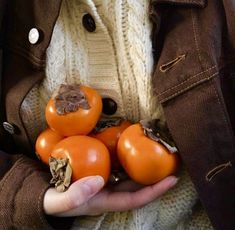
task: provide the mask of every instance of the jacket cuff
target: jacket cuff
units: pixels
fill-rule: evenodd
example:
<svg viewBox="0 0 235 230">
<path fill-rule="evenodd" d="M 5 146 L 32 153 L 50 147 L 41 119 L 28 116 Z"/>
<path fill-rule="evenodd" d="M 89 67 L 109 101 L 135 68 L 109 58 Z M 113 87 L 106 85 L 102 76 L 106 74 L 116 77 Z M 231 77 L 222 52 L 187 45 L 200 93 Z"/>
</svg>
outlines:
<svg viewBox="0 0 235 230">
<path fill-rule="evenodd" d="M 43 198 L 46 191 L 50 186 L 49 182 L 50 178 L 50 174 L 46 172 L 39 168 L 40 164 L 22 156 L 16 162 L 13 166 L 4 177 L 0 183 L 0 208 L 0 218 L 3 225 L 2 228 L 5 229 L 47 229 L 52 229 L 56 227 L 54 222 L 53 227 L 49 224 L 48 219 L 43 211 Z M 61 227 L 62 226 L 66 227 L 63 222 L 67 223 L 66 218 L 60 218 L 59 222 L 57 217 L 57 225 Z"/>
</svg>

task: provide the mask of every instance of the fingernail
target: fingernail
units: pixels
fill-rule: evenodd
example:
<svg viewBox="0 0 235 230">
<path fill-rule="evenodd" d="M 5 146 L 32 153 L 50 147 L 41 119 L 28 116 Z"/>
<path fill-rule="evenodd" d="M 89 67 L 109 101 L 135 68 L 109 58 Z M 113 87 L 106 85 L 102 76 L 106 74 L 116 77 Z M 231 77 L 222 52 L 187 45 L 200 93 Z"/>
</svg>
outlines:
<svg viewBox="0 0 235 230">
<path fill-rule="evenodd" d="M 103 177 L 99 176 L 93 176 L 88 178 L 86 178 L 88 179 L 84 181 L 84 184 L 88 187 L 87 191 L 88 189 L 87 193 L 89 193 L 91 195 L 99 191 L 104 185 L 104 181 Z"/>
<path fill-rule="evenodd" d="M 179 179 L 180 178 L 175 177 L 171 177 L 169 180 L 169 184 L 172 186 L 176 185 Z"/>
</svg>

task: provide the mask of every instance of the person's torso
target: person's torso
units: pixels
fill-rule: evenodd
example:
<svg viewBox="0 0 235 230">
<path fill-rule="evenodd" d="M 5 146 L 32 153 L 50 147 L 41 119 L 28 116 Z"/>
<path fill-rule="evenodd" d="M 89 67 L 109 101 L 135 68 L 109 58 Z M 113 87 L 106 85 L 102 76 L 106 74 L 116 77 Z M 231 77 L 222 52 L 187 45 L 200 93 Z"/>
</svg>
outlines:
<svg viewBox="0 0 235 230">
<path fill-rule="evenodd" d="M 233 202 L 227 197 L 232 197 L 234 172 L 234 113 L 234 64 L 234 21 L 232 15 L 234 7 L 233 1 L 180 0 L 152 0 L 150 14 L 154 22 L 153 41 L 154 60 L 155 64 L 153 77 L 154 89 L 160 102 L 163 106 L 168 126 L 175 141 L 180 150 L 181 155 L 188 168 L 202 200 L 216 228 L 235 225 L 231 222 L 233 215 L 232 211 Z M 17 151 L 28 152 L 31 157 L 33 151 L 29 147 L 27 130 L 24 125 L 26 121 L 18 112 L 22 100 L 28 91 L 35 83 L 44 78 L 45 51 L 50 41 L 50 37 L 60 5 L 60 1 L 38 1 L 18 0 L 9 2 L 6 30 L 6 44 L 4 44 L 3 96 L 6 103 L 6 123 L 18 128 L 20 132 L 9 132 L 13 136 L 17 147 Z M 39 32 L 40 39 L 35 45 L 28 42 L 28 32 L 35 26 Z M 206 175 L 213 169 L 228 162 L 232 163 L 214 176 L 210 182 Z M 36 129 L 40 131 L 41 125 L 36 127 L 38 123 L 34 122 Z M 132 1 L 136 5 L 139 1 Z M 222 214 L 220 210 L 224 210 Z"/>
<path fill-rule="evenodd" d="M 61 11 L 54 28 L 52 38 L 47 53 L 46 77 L 42 82 L 31 90 L 22 104 L 21 113 L 26 127 L 33 141 L 41 130 L 46 127 L 44 112 L 47 102 L 59 85 L 63 83 L 71 84 L 75 83 L 89 85 L 98 91 L 103 98 L 110 98 L 117 103 L 117 111 L 111 115 L 101 114 L 105 116 L 117 116 L 125 118 L 133 122 L 137 122 L 141 119 L 152 118 L 159 118 L 164 119 L 160 106 L 153 95 L 152 77 L 153 73 L 153 63 L 151 37 L 151 31 L 152 27 L 148 17 L 148 1 L 140 0 L 135 2 L 129 1 L 89 1 L 65 0 L 62 4 Z M 89 217 L 76 219 L 73 228 L 116 229 L 146 229 L 157 228 L 162 229 L 183 224 L 188 213 L 198 197 L 186 172 L 183 171 L 180 186 L 158 200 L 141 209 L 129 212 L 105 214 L 97 218 Z M 183 208 L 183 212 L 177 214 L 177 208 Z M 185 199 L 185 192 L 191 199 Z"/>
<path fill-rule="evenodd" d="M 21 112 L 22 117 L 30 135 L 34 141 L 40 130 L 45 128 L 44 110 L 47 102 L 55 90 L 63 83 L 71 84 L 76 83 L 88 85 L 98 91 L 102 97 L 110 99 L 117 104 L 117 111 L 110 116 L 117 116 L 125 118 L 133 122 L 137 122 L 141 119 L 153 118 L 157 117 L 163 119 L 161 108 L 153 94 L 152 80 L 153 64 L 151 37 L 151 31 L 152 27 L 148 15 L 149 1 L 137 1 L 134 5 L 132 1 L 74 1 L 63 1 L 60 13 L 54 29 L 50 45 L 47 51 L 46 76 L 42 83 L 33 88 L 27 96 L 22 105 Z"/>
</svg>

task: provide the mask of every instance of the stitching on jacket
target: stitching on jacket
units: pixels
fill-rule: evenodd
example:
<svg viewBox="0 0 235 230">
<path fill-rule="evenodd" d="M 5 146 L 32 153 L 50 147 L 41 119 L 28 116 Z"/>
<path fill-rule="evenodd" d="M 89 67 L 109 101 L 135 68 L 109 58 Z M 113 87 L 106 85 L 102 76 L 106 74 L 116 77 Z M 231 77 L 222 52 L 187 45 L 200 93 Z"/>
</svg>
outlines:
<svg viewBox="0 0 235 230">
<path fill-rule="evenodd" d="M 229 167 L 232 167 L 232 164 L 229 160 L 229 162 L 221 164 L 215 167 L 209 171 L 206 175 L 206 177 L 205 177 L 208 182 L 210 182 L 214 177 L 225 169 Z"/>
<path fill-rule="evenodd" d="M 44 193 L 44 189 L 40 194 L 37 204 L 37 207 L 39 213 L 40 211 L 40 202 Z M 41 222 L 44 223 L 45 223 L 45 222 L 41 216 L 39 217 Z"/>
<path fill-rule="evenodd" d="M 165 72 L 172 68 L 174 66 L 178 63 L 184 59 L 185 59 L 186 55 L 187 54 L 182 54 L 184 55 L 180 55 L 174 59 L 164 64 L 160 65 L 159 69 L 161 72 Z"/>
<path fill-rule="evenodd" d="M 198 42 L 197 38 L 196 29 L 195 19 L 193 15 L 193 11 L 191 8 L 191 15 L 193 30 L 195 44 L 198 56 L 198 57 L 200 64 L 201 68 L 202 66 L 202 58 L 200 54 L 200 51 Z"/>
<path fill-rule="evenodd" d="M 215 66 L 217 65 L 213 65 L 213 66 L 205 70 L 201 69 L 203 70 L 201 72 L 194 75 L 190 77 L 184 81 L 170 88 L 169 88 L 162 92 L 158 94 L 158 96 L 162 96 L 166 93 L 186 83 L 192 79 L 211 70 L 217 67 Z M 197 36 L 196 29 L 195 17 L 193 15 L 193 9 L 191 9 L 192 27 L 193 27 L 194 39 L 195 44 L 198 57 L 201 68 L 203 66 L 202 63 L 202 58 L 200 52 Z M 163 101 L 165 101 L 170 98 L 176 95 L 181 92 L 182 92 L 198 83 L 202 82 L 206 79 L 210 79 L 213 75 L 204 79 L 202 79 L 192 84 L 186 88 L 181 90 L 178 92 L 162 100 Z M 217 74 L 216 72 L 215 74 Z"/>
<path fill-rule="evenodd" d="M 214 93 L 215 93 L 218 103 L 219 104 L 221 109 L 223 113 L 222 116 L 223 114 L 223 118 L 225 122 L 227 125 L 229 132 L 230 135 L 233 136 L 233 132 L 232 131 L 229 127 L 231 127 L 230 124 L 230 123 L 226 117 L 225 113 L 226 115 L 225 109 L 221 102 L 220 98 L 214 84 L 213 85 Z M 235 152 L 235 147 L 233 144 L 234 148 L 233 148 Z"/>
<path fill-rule="evenodd" d="M 204 74 L 204 73 L 209 71 L 217 67 L 216 66 L 216 65 L 213 66 L 206 70 L 196 74 L 190 77 L 184 81 L 179 84 L 176 85 L 166 90 L 159 94 L 157 95 L 160 96 L 175 88 L 179 87 L 179 86 L 184 84 L 185 83 L 198 76 L 199 75 Z M 210 79 L 210 77 L 207 78 Z M 193 86 L 195 84 L 194 82 Z M 203 80 L 205 79 L 200 79 Z M 218 73 L 217 71 L 216 73 Z M 191 87 L 190 85 L 189 87 Z"/>
<path fill-rule="evenodd" d="M 206 174 L 205 179 L 209 182 L 219 173 L 223 171 L 225 169 L 229 167 L 232 167 L 232 164 L 230 160 L 229 162 L 221 164 L 215 167 Z M 215 84 L 213 84 L 213 89 L 216 96 L 216 98 L 218 102 L 221 113 L 221 114 L 226 125 L 227 129 L 228 132 L 231 137 L 233 136 L 232 130 L 228 127 L 230 127 L 229 122 L 225 114 L 226 114 L 223 104 L 222 104 L 216 88 L 215 89 Z M 235 152 L 235 145 L 231 141 L 233 151 Z"/>
<path fill-rule="evenodd" d="M 230 123 L 227 118 L 225 108 L 221 102 L 220 98 L 214 84 L 213 83 L 213 87 L 218 103 L 220 106 L 222 114 L 223 119 L 227 126 L 227 130 L 228 130 L 230 136 L 233 137 L 234 135 L 233 136 L 233 131 L 232 131 Z M 234 153 L 235 151 L 235 145 L 232 141 L 232 146 Z"/>
<path fill-rule="evenodd" d="M 45 190 L 43 189 L 40 194 L 39 197 L 37 204 L 37 209 L 39 210 L 37 210 L 40 214 L 41 207 L 40 209 L 40 204 L 42 200 L 43 195 L 45 192 Z M 41 215 L 39 217 L 41 222 L 45 225 L 48 225 L 48 223 L 43 219 Z"/>
<path fill-rule="evenodd" d="M 207 80 L 209 80 L 215 76 L 218 75 L 218 72 L 217 72 L 212 75 L 206 78 L 200 80 L 181 90 L 176 92 L 176 93 L 173 94 L 168 97 L 167 97 L 162 100 L 159 101 L 162 102 L 163 102 L 168 100 L 181 93 L 194 86 L 198 84 L 199 83 L 203 82 Z"/>
</svg>

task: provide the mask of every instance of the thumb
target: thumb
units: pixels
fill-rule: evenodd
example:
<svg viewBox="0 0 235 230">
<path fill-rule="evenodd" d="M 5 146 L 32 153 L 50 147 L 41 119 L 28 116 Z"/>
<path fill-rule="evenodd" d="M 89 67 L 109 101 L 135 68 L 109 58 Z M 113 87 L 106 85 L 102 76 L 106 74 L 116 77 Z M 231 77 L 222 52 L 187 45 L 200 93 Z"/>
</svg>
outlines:
<svg viewBox="0 0 235 230">
<path fill-rule="evenodd" d="M 84 203 L 101 190 L 104 185 L 104 179 L 100 176 L 88 176 L 90 177 L 85 177 L 77 181 L 71 185 L 66 194 L 68 197 L 69 195 L 70 200 L 72 203 L 70 209 L 72 208 L 76 208 L 78 206 Z"/>
<path fill-rule="evenodd" d="M 100 176 L 88 176 L 90 177 L 85 177 L 77 181 L 70 185 L 69 189 L 65 192 L 61 193 L 57 192 L 54 188 L 49 189 L 45 194 L 44 199 L 44 205 L 43 203 L 45 213 L 49 215 L 54 215 L 69 211 L 78 207 L 88 201 L 88 200 L 102 189 L 104 185 L 104 179 Z"/>
</svg>

